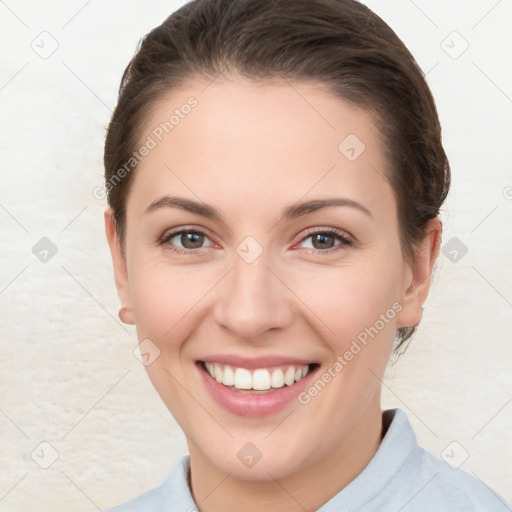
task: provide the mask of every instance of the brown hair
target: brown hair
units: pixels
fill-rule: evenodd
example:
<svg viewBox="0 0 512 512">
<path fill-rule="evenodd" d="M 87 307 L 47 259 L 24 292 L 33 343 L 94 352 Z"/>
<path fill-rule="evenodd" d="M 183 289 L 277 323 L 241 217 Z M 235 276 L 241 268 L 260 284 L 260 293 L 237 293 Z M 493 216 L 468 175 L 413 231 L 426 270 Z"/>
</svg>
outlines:
<svg viewBox="0 0 512 512">
<path fill-rule="evenodd" d="M 119 173 L 138 146 L 141 129 L 151 108 L 165 94 L 195 76 L 213 80 L 219 73 L 232 72 L 255 81 L 275 79 L 318 83 L 325 86 L 337 96 L 373 113 L 376 117 L 389 165 L 387 178 L 396 196 L 402 251 L 408 259 L 413 259 L 415 246 L 423 238 L 427 222 L 436 217 L 447 195 L 450 183 L 450 168 L 441 140 L 441 130 L 434 100 L 421 70 L 407 48 L 389 26 L 366 6 L 354 0 L 194 0 L 181 7 L 142 39 L 121 80 L 118 102 L 109 125 L 105 144 L 104 161 L 108 201 L 113 210 L 121 243 L 125 237 L 126 203 L 133 172 Z M 411 337 L 417 326 L 398 329 L 394 352 Z"/>
</svg>

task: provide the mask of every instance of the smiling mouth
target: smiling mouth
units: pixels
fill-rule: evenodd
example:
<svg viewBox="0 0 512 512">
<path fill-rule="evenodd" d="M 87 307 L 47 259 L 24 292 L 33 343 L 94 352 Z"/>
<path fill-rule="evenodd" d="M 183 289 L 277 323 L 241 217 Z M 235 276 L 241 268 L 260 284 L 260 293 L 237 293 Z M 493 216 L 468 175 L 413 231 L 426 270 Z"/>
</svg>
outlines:
<svg viewBox="0 0 512 512">
<path fill-rule="evenodd" d="M 250 370 L 246 368 L 232 366 L 227 364 L 220 363 L 199 361 L 200 368 L 219 383 L 232 390 L 248 394 L 254 394 L 271 393 L 283 388 L 292 386 L 304 378 L 319 366 L 317 363 L 297 365 L 285 365 L 269 368 L 258 368 Z"/>
</svg>

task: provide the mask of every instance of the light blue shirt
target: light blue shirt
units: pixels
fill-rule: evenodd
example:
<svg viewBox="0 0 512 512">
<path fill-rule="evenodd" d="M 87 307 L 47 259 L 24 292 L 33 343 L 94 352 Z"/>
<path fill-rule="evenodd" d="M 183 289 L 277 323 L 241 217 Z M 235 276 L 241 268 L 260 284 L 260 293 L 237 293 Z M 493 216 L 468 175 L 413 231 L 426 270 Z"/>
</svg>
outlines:
<svg viewBox="0 0 512 512">
<path fill-rule="evenodd" d="M 383 423 L 389 427 L 375 455 L 359 475 L 321 507 L 316 512 L 362 511 L 361 512 L 502 512 L 512 511 L 512 505 L 477 478 L 460 469 L 454 469 L 447 463 L 435 457 L 419 446 L 411 425 L 404 411 L 397 407 L 383 412 Z M 179 460 L 161 485 L 124 504 L 109 510 L 108 512 L 198 512 L 187 482 L 189 467 L 189 457 L 185 456 Z M 448 449 L 448 458 L 456 453 Z"/>
</svg>

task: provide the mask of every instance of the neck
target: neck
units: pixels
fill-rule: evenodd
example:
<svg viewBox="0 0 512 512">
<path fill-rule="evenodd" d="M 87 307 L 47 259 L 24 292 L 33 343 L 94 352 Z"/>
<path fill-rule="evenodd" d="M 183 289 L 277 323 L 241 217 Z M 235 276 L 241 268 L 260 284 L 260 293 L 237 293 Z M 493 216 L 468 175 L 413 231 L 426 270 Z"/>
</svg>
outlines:
<svg viewBox="0 0 512 512">
<path fill-rule="evenodd" d="M 344 438 L 330 451 L 328 456 L 311 465 L 280 480 L 258 481 L 249 481 L 236 479 L 218 470 L 194 445 L 190 445 L 191 485 L 193 495 L 200 512 L 237 512 L 241 510 L 248 512 L 265 510 L 269 512 L 302 512 L 306 510 L 315 510 L 325 503 L 352 481 L 368 464 L 376 452 L 381 442 L 382 426 L 382 412 L 380 408 L 380 396 L 377 396 L 358 419 Z"/>
</svg>

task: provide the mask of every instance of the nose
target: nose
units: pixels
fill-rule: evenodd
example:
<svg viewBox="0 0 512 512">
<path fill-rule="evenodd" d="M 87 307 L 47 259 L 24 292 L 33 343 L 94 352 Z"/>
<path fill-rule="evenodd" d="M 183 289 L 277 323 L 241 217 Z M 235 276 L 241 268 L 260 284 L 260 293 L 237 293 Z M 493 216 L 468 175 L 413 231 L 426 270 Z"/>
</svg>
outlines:
<svg viewBox="0 0 512 512">
<path fill-rule="evenodd" d="M 218 290 L 215 306 L 214 315 L 217 323 L 238 338 L 255 343 L 264 339 L 266 334 L 271 330 L 284 329 L 293 322 L 293 295 L 287 287 L 285 276 L 280 276 L 275 264 L 271 262 L 264 251 L 256 260 L 249 263 L 235 253 L 233 268 L 223 280 L 222 286 Z"/>
</svg>

